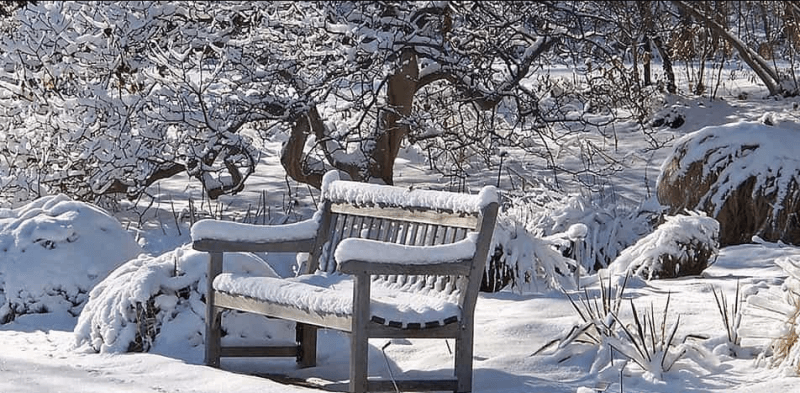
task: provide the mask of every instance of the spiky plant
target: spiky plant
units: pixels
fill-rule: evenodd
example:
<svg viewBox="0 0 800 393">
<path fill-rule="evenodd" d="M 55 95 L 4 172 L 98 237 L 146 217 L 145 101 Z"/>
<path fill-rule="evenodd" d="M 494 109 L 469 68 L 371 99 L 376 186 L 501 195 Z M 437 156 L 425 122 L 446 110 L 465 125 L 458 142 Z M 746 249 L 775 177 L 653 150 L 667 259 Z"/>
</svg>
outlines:
<svg viewBox="0 0 800 393">
<path fill-rule="evenodd" d="M 726 333 L 727 340 L 729 344 L 737 347 L 741 345 L 741 338 L 738 332 L 741 324 L 743 314 L 741 304 L 742 303 L 739 280 L 737 279 L 736 289 L 733 303 L 729 305 L 726 297 L 723 291 L 712 286 L 712 290 Z"/>
<path fill-rule="evenodd" d="M 643 370 L 660 379 L 663 372 L 668 372 L 677 361 L 686 357 L 703 367 L 716 363 L 712 355 L 702 348 L 690 342 L 676 342 L 676 336 L 680 321 L 679 315 L 673 324 L 668 324 L 671 295 L 668 295 L 660 320 L 655 317 L 657 313 L 653 304 L 641 311 L 637 308 L 632 299 L 629 300 L 632 321 L 623 320 L 620 316 L 620 309 L 624 299 L 623 294 L 630 275 L 626 275 L 621 285 L 613 289 L 609 279 L 607 285 L 600 279 L 600 299 L 590 299 L 588 291 L 584 289 L 584 297 L 576 301 L 566 294 L 582 322 L 574 327 L 563 337 L 550 341 L 532 355 L 538 355 L 551 348 L 556 348 L 552 355 L 559 357 L 559 363 L 568 359 L 576 352 L 569 347 L 573 344 L 582 344 L 596 348 L 597 356 L 591 368 L 595 371 L 613 364 L 614 351 L 639 366 Z"/>
</svg>

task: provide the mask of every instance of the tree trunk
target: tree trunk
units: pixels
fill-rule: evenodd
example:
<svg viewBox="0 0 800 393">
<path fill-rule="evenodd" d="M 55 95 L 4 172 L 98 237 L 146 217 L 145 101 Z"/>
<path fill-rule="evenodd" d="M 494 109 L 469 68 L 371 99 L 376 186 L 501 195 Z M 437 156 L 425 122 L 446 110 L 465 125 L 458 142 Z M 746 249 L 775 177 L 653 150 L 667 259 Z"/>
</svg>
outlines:
<svg viewBox="0 0 800 393">
<path fill-rule="evenodd" d="M 718 34 L 735 48 L 741 57 L 751 68 L 766 86 L 771 96 L 787 94 L 781 84 L 777 72 L 771 68 L 767 61 L 738 38 L 729 32 L 722 26 L 712 19 L 696 9 L 691 4 L 684 1 L 673 1 L 676 6 L 703 22 L 712 30 Z"/>
<path fill-rule="evenodd" d="M 662 67 L 664 71 L 666 79 L 666 91 L 671 94 L 676 94 L 677 88 L 675 81 L 675 75 L 672 67 L 672 63 L 669 51 L 664 45 L 659 35 L 654 35 L 652 41 L 662 60 Z"/>
<path fill-rule="evenodd" d="M 652 49 L 650 44 L 650 40 L 649 36 L 645 35 L 643 41 L 643 76 L 643 80 L 644 86 L 649 86 L 652 84 L 651 71 L 651 53 Z"/>
<path fill-rule="evenodd" d="M 408 125 L 400 121 L 411 114 L 414 96 L 418 88 L 419 77 L 417 60 L 416 56 L 412 50 L 406 49 L 401 54 L 401 65 L 397 72 L 389 77 L 387 85 L 387 109 L 383 111 L 381 125 L 384 131 L 377 136 L 375 149 L 369 153 L 372 160 L 370 171 L 372 177 L 379 178 L 386 184 L 393 184 L 393 166 L 403 140 L 408 134 L 410 130 Z"/>
</svg>

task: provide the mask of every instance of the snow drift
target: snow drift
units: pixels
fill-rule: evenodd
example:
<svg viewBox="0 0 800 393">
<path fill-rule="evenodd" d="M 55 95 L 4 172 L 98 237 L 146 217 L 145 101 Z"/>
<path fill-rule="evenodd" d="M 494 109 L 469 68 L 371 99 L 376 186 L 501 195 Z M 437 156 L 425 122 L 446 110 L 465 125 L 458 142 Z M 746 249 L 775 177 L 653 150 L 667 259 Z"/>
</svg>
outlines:
<svg viewBox="0 0 800 393">
<path fill-rule="evenodd" d="M 24 314 L 64 311 L 75 316 L 79 314 L 88 297 L 89 291 L 111 271 L 124 262 L 135 257 L 142 252 L 141 248 L 117 220 L 99 208 L 82 202 L 74 201 L 64 195 L 44 197 L 16 209 L 0 209 L 0 323 L 7 323 Z"/>
</svg>

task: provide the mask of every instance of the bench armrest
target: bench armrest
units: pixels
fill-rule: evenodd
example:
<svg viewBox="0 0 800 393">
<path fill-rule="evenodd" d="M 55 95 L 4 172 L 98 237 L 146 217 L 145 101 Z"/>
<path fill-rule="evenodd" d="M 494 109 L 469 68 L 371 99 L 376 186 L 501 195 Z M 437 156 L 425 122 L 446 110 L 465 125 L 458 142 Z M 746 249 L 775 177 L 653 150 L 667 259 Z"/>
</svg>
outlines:
<svg viewBox="0 0 800 393">
<path fill-rule="evenodd" d="M 274 225 L 257 225 L 207 219 L 199 221 L 192 226 L 191 235 L 194 250 L 215 252 L 224 251 L 247 251 L 251 252 L 268 251 L 280 252 L 285 251 L 305 251 L 310 250 L 314 243 L 319 225 L 319 214 L 309 219 L 292 224 Z"/>
<path fill-rule="evenodd" d="M 340 271 L 350 274 L 364 273 L 369 274 L 426 274 L 449 275 L 465 275 L 469 273 L 476 249 L 477 234 L 471 234 L 466 238 L 452 244 L 428 246 L 413 246 L 360 238 L 350 238 L 342 240 L 337 247 L 334 255 Z"/>
</svg>

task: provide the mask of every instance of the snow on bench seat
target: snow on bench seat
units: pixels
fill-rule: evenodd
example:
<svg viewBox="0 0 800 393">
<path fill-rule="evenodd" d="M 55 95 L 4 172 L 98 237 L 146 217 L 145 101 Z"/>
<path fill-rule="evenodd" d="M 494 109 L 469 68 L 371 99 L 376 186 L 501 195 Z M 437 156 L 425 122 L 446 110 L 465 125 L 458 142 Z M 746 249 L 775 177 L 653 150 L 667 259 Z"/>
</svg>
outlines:
<svg viewBox="0 0 800 393">
<path fill-rule="evenodd" d="M 260 277 L 242 274 L 224 273 L 217 276 L 213 283 L 215 290 L 235 296 L 242 296 L 278 305 L 292 307 L 312 314 L 351 317 L 353 313 L 353 282 L 349 275 L 320 273 L 289 278 Z M 422 328 L 440 326 L 460 321 L 461 311 L 454 299 L 397 290 L 373 283 L 370 309 L 372 321 L 389 326 L 407 328 Z"/>
</svg>

